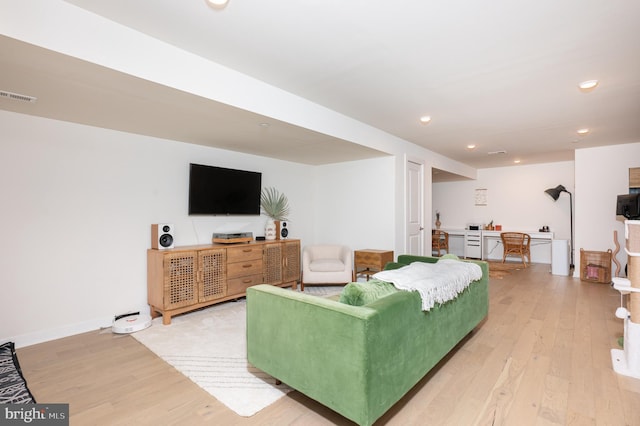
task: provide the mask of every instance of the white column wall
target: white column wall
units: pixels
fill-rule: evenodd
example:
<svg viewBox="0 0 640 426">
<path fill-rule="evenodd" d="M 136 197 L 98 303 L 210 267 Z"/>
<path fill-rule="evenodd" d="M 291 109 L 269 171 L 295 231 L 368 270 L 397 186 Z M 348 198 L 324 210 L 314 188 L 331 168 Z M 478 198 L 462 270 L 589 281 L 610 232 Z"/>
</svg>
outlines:
<svg viewBox="0 0 640 426">
<path fill-rule="evenodd" d="M 640 143 L 627 144 L 577 150 L 575 155 L 576 169 L 576 270 L 579 271 L 579 248 L 592 251 L 598 251 L 615 250 L 613 231 L 617 231 L 618 241 L 621 248 L 617 258 L 623 267 L 619 275 L 624 276 L 624 266 L 627 262 L 627 256 L 624 250 L 624 218 L 616 215 L 616 205 L 617 195 L 629 193 L 629 168 L 640 167 Z M 615 275 L 615 265 L 612 265 L 612 275 Z"/>
</svg>

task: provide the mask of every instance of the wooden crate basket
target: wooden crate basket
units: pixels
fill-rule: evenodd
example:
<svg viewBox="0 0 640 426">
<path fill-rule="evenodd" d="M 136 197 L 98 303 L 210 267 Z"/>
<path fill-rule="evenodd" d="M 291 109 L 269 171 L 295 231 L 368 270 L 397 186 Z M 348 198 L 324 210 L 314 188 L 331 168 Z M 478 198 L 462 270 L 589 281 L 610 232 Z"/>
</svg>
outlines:
<svg viewBox="0 0 640 426">
<path fill-rule="evenodd" d="M 608 284 L 611 282 L 611 272 L 612 252 L 610 249 L 605 252 L 599 251 L 586 251 L 583 249 L 580 250 L 580 280 Z"/>
</svg>

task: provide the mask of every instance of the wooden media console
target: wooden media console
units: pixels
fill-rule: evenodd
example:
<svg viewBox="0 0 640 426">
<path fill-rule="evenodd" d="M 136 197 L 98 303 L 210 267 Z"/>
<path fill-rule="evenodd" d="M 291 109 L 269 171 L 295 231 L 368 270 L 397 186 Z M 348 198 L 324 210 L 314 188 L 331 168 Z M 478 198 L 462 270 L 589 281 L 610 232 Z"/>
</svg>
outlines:
<svg viewBox="0 0 640 426">
<path fill-rule="evenodd" d="M 295 289 L 300 278 L 300 240 L 253 241 L 248 243 L 232 244 L 214 244 L 178 247 L 166 250 L 148 249 L 147 254 L 147 276 L 148 298 L 152 317 L 163 316 L 163 324 L 170 324 L 172 316 L 184 313 L 214 304 L 243 297 L 248 287 L 259 284 L 269 284 L 282 287 L 290 286 Z"/>
</svg>

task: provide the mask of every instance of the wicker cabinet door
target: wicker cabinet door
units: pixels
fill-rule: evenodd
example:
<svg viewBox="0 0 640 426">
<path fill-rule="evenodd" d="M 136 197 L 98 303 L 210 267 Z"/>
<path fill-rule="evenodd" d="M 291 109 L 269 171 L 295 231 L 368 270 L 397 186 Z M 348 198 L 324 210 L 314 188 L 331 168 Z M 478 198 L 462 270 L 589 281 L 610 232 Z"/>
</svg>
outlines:
<svg viewBox="0 0 640 426">
<path fill-rule="evenodd" d="M 283 243 L 283 274 L 282 278 L 283 282 L 299 281 L 301 268 L 300 265 L 300 245 L 299 241 L 291 241 Z"/>
<path fill-rule="evenodd" d="M 263 251 L 263 283 L 275 285 L 282 283 L 282 245 L 279 243 L 274 243 L 272 244 L 265 244 Z"/>
<path fill-rule="evenodd" d="M 196 252 L 192 251 L 185 252 L 169 253 L 165 254 L 163 262 L 164 274 L 163 292 L 164 308 L 171 309 L 189 306 L 198 302 L 197 267 L 197 257 Z"/>
<path fill-rule="evenodd" d="M 210 250 L 202 250 L 198 252 L 198 274 L 200 279 L 199 294 L 199 301 L 202 302 L 213 300 L 223 297 L 227 294 L 226 263 L 226 249 L 212 249 Z"/>
</svg>

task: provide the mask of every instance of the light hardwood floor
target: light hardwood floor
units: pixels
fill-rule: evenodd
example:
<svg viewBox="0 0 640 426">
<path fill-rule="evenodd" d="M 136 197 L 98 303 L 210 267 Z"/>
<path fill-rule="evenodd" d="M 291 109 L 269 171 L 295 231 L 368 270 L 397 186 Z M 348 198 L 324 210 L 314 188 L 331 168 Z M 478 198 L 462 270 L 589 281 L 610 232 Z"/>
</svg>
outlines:
<svg viewBox="0 0 640 426">
<path fill-rule="evenodd" d="M 620 300 L 619 293 L 607 285 L 582 282 L 578 279 L 550 275 L 548 265 L 534 265 L 526 270 L 514 271 L 502 279 L 490 279 L 490 316 L 401 400 L 375 424 L 382 425 L 640 425 L 640 381 L 617 375 L 611 368 L 610 349 L 618 347 L 617 340 L 623 333 L 623 323 L 613 315 Z M 238 416 L 164 362 L 130 336 L 114 336 L 109 332 L 97 331 L 19 349 L 18 356 L 29 386 L 38 402 L 59 402 L 70 403 L 71 425 L 143 425 L 147 424 L 214 425 L 348 425 L 353 423 L 297 392 L 293 392 L 249 419 Z"/>
</svg>

